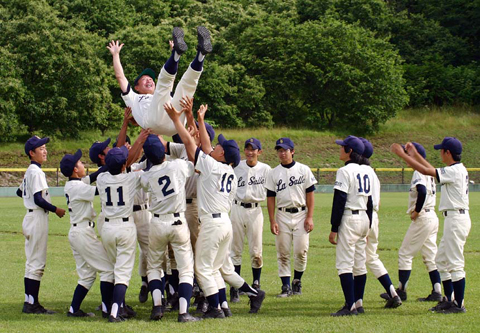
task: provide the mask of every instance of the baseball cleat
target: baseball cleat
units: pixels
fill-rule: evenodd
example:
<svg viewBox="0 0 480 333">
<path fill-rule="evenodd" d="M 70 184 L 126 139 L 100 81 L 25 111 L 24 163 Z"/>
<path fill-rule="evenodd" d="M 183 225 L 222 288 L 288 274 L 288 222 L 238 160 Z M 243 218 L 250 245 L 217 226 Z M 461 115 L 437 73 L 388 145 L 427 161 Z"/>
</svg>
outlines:
<svg viewBox="0 0 480 333">
<path fill-rule="evenodd" d="M 388 299 L 385 305 L 385 308 L 396 308 L 402 305 L 402 302 L 400 297 L 399 296 L 395 296 L 392 298 Z"/>
<path fill-rule="evenodd" d="M 421 302 L 440 302 L 442 299 L 442 294 L 438 293 L 434 291 L 432 291 L 432 293 L 426 297 L 424 298 L 418 298 L 417 300 Z"/>
<path fill-rule="evenodd" d="M 188 313 L 180 314 L 178 316 L 178 322 L 193 322 L 200 321 L 203 319 L 199 317 L 195 317 L 191 315 L 187 312 Z"/>
<path fill-rule="evenodd" d="M 341 309 L 335 313 L 331 313 L 330 315 L 335 317 L 344 316 L 358 315 L 358 313 L 356 309 L 351 310 L 347 307 L 349 306 L 345 304 L 345 306 Z"/>
<path fill-rule="evenodd" d="M 250 302 L 250 309 L 249 313 L 256 313 L 259 311 L 264 300 L 266 295 L 264 291 L 262 290 L 258 290 L 258 294 L 255 296 L 249 296 Z"/>
<path fill-rule="evenodd" d="M 217 308 L 214 308 L 209 306 L 208 311 L 205 313 L 204 314 L 203 319 L 221 319 L 225 318 L 225 314 L 224 313 L 221 309 Z"/>
<path fill-rule="evenodd" d="M 187 51 L 188 47 L 184 40 L 184 33 L 182 29 L 178 27 L 174 27 L 172 34 L 172 39 L 174 43 L 174 49 L 177 54 L 180 55 Z"/>
<path fill-rule="evenodd" d="M 83 310 L 79 309 L 79 310 L 73 313 L 69 312 L 67 312 L 67 317 L 95 317 L 95 314 L 93 313 L 85 313 Z"/>
<path fill-rule="evenodd" d="M 232 316 L 232 312 L 231 312 L 230 308 L 222 308 L 222 310 L 224 313 L 225 317 L 230 317 Z"/>
<path fill-rule="evenodd" d="M 150 317 L 151 320 L 157 321 L 162 319 L 164 314 L 163 307 L 161 306 L 154 306 L 152 309 Z"/>
<path fill-rule="evenodd" d="M 148 299 L 148 290 L 147 286 L 143 285 L 142 284 L 139 294 L 139 302 L 141 303 L 145 303 Z"/>
<path fill-rule="evenodd" d="M 24 306 L 22 310 L 23 313 L 30 314 L 45 314 L 49 315 L 51 314 L 55 314 L 56 312 L 46 309 L 39 303 L 29 304 L 31 303 L 25 302 L 24 301 Z"/>
<path fill-rule="evenodd" d="M 230 302 L 233 303 L 238 303 L 240 301 L 239 297 L 239 293 L 238 289 L 231 287 L 230 290 Z"/>
<path fill-rule="evenodd" d="M 359 315 L 360 314 L 364 314 L 365 312 L 364 308 L 365 307 L 361 306 L 357 308 L 356 309 Z"/>
<path fill-rule="evenodd" d="M 136 317 L 137 313 L 135 312 L 131 306 L 125 304 L 124 307 L 120 307 L 119 311 L 120 315 L 118 316 L 124 317 L 122 318 L 129 319 L 135 317 Z"/>
<path fill-rule="evenodd" d="M 202 299 L 199 299 L 196 311 L 195 312 L 199 314 L 207 312 L 209 307 L 208 303 L 204 297 L 200 298 Z"/>
<path fill-rule="evenodd" d="M 202 26 L 198 26 L 200 27 L 197 27 L 197 37 L 198 41 L 197 50 L 201 52 L 204 55 L 211 53 L 213 49 L 212 46 L 210 36 L 208 29 Z"/>
<path fill-rule="evenodd" d="M 277 297 L 282 298 L 283 298 L 287 297 L 292 296 L 292 291 L 290 285 L 284 285 L 283 284 L 281 293 L 277 295 Z"/>
<path fill-rule="evenodd" d="M 459 307 L 454 304 L 453 303 L 450 307 L 441 311 L 437 311 L 437 313 L 449 314 L 462 313 L 466 313 L 466 311 L 465 307 Z"/>
<path fill-rule="evenodd" d="M 453 306 L 453 302 L 447 301 L 449 300 L 445 297 L 443 297 L 441 301 L 434 307 L 430 308 L 429 311 L 438 312 L 440 312 L 449 308 Z"/>
<path fill-rule="evenodd" d="M 302 293 L 302 289 L 301 280 L 297 279 L 294 279 L 292 283 L 292 289 L 293 295 L 301 295 Z"/>
<path fill-rule="evenodd" d="M 252 285 L 252 288 L 258 291 L 259 289 L 260 291 L 260 284 L 258 280 L 255 280 Z"/>
<path fill-rule="evenodd" d="M 114 317 L 111 315 L 109 315 L 108 320 L 108 322 L 115 323 L 117 323 L 125 321 L 127 319 L 125 319 L 120 316 Z"/>
<path fill-rule="evenodd" d="M 399 296 L 402 301 L 406 301 L 407 299 L 407 292 L 403 290 L 401 290 L 397 288 L 396 291 L 397 295 Z M 388 301 L 390 298 L 389 294 L 387 293 L 383 293 L 379 295 L 381 296 L 380 297 Z"/>
</svg>

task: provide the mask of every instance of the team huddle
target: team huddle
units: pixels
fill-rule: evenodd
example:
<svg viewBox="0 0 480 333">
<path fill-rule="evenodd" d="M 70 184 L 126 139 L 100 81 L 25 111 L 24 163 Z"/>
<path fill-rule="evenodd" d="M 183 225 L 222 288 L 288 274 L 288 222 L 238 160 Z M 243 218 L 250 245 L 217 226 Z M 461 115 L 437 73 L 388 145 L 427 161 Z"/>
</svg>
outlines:
<svg viewBox="0 0 480 333">
<path fill-rule="evenodd" d="M 87 176 L 81 150 L 64 156 L 60 163 L 61 173 L 68 178 L 64 189 L 71 226 L 68 236 L 76 265 L 78 280 L 67 316 L 72 317 L 89 317 L 95 314 L 82 311 L 81 304 L 99 274 L 102 316 L 110 322 L 120 322 L 136 316 L 135 311 L 125 303 L 125 296 L 133 273 L 137 243 L 139 247 L 140 302 L 145 303 L 150 295 L 152 301 L 151 320 L 160 320 L 166 311 L 178 311 L 178 322 L 192 322 L 210 318 L 224 318 L 232 315 L 227 297 L 226 282 L 230 285 L 230 302 L 237 303 L 243 293 L 250 298 L 250 313 L 258 313 L 266 296 L 261 288 L 263 216 L 261 205 L 266 199 L 271 232 L 275 235 L 278 269 L 281 285 L 279 298 L 302 294 L 302 276 L 306 270 L 310 233 L 313 229 L 314 195 L 316 180 L 309 167 L 294 160 L 295 148 L 293 141 L 286 137 L 277 139 L 275 147 L 280 164 L 273 169 L 259 161 L 263 146 L 257 138 L 248 138 L 244 144 L 245 160 L 241 160 L 240 148 L 236 142 L 218 134 L 218 142 L 214 147 L 215 131 L 204 119 L 209 106 L 201 104 L 195 121 L 193 114 L 193 98 L 202 70 L 205 56 L 213 50 L 207 28 L 197 27 L 197 54 L 173 91 L 179 60 L 187 48 L 182 29 L 174 28 L 170 43 L 171 55 L 161 70 L 156 83 L 154 70 L 148 68 L 140 73 L 131 87 L 123 72 L 119 54 L 124 44 L 112 40 L 107 47 L 112 54 L 114 71 L 126 105 L 123 124 L 112 149 L 109 140 L 93 143 L 89 151 L 90 160 L 99 166 L 98 171 Z M 340 159 L 346 164 L 336 172 L 329 242 L 336 245 L 336 266 L 345 298 L 345 305 L 331 316 L 344 316 L 364 313 L 363 299 L 368 267 L 385 289 L 386 308 L 398 308 L 407 298 L 407 287 L 414 256 L 421 251 L 432 285 L 432 293 L 418 301 L 437 301 L 437 305 L 429 310 L 440 313 L 465 313 L 464 301 L 465 279 L 463 249 L 471 226 L 468 202 L 468 173 L 461 161 L 462 145 L 456 138 L 447 137 L 437 146 L 446 167 L 436 169 L 427 162 L 425 150 L 419 143 L 393 144 L 391 150 L 415 170 L 412 179 L 407 212 L 412 221 L 399 251 L 399 285 L 396 289 L 377 253 L 379 229 L 380 182 L 370 164 L 374 146 L 366 139 L 350 136 L 336 142 L 340 147 Z M 27 213 L 23 222 L 26 258 L 24 314 L 54 314 L 40 304 L 38 295 L 46 261 L 49 211 L 63 217 L 67 211 L 51 204 L 46 177 L 40 166 L 47 160 L 46 145 L 50 139 L 34 136 L 25 143 L 25 153 L 32 161 L 16 194 L 23 198 Z M 252 284 L 248 284 L 240 275 L 245 237 L 248 241 L 252 272 Z M 442 185 L 439 210 L 445 218 L 444 233 L 438 249 L 436 243 L 439 222 L 435 212 L 436 182 Z M 132 146 L 126 134 L 130 123 L 143 129 Z M 102 209 L 97 216 L 92 203 L 98 194 Z M 194 316 L 189 311 L 192 297 L 197 308 Z M 294 265 L 292 277 L 290 253 L 293 246 Z M 164 140 L 163 135 L 172 137 L 172 142 Z"/>
</svg>

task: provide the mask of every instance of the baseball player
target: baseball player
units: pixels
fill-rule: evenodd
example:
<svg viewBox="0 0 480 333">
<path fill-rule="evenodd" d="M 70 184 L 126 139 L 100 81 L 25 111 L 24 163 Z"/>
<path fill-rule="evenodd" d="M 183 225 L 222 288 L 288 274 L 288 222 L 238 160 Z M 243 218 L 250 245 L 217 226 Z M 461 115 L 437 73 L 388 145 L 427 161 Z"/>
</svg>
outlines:
<svg viewBox="0 0 480 333">
<path fill-rule="evenodd" d="M 435 264 L 435 257 L 437 253 L 437 247 L 436 243 L 439 221 L 435 212 L 436 196 L 436 186 L 434 177 L 430 176 L 426 176 L 414 170 L 411 182 L 409 197 L 409 203 L 407 213 L 411 219 L 411 223 L 399 250 L 399 257 L 398 261 L 399 269 L 399 285 L 397 291 L 402 300 L 407 299 L 407 295 L 406 290 L 412 268 L 412 260 L 417 253 L 421 251 L 423 260 L 429 274 L 432 285 L 432 292 L 427 297 L 417 299 L 420 301 L 434 301 L 439 302 L 442 300 L 440 275 Z M 426 160 L 426 152 L 423 146 L 415 142 L 412 142 L 419 154 Z"/>
<path fill-rule="evenodd" d="M 53 314 L 53 311 L 45 309 L 39 302 L 39 294 L 40 282 L 43 275 L 46 262 L 48 231 L 48 213 L 53 212 L 60 217 L 65 216 L 65 210 L 57 207 L 51 204 L 45 173 L 41 169 L 41 165 L 47 161 L 47 153 L 46 144 L 50 141 L 48 137 L 42 138 L 33 135 L 25 144 L 25 152 L 31 162 L 24 176 L 23 181 L 17 191 L 17 195 L 23 198 L 24 204 L 27 211 L 23 221 L 22 228 L 25 239 L 26 266 L 24 279 L 25 295 L 25 299 L 22 312 L 29 314 Z"/>
<path fill-rule="evenodd" d="M 359 138 L 364 145 L 364 151 L 361 156 L 360 162 L 361 166 L 364 170 L 364 174 L 367 175 L 371 185 L 371 195 L 373 207 L 371 224 L 367 234 L 366 255 L 366 265 L 386 290 L 384 297 L 387 301 L 384 308 L 396 308 L 402 305 L 402 300 L 396 292 L 389 275 L 377 252 L 379 235 L 379 222 L 378 213 L 380 205 L 380 192 L 381 188 L 379 179 L 370 164 L 369 158 L 373 155 L 373 145 L 367 139 Z M 363 302 L 364 287 L 366 282 L 366 274 L 361 267 L 358 272 L 355 265 L 353 271 L 354 276 L 355 292 L 355 298 L 356 308 L 358 313 L 364 313 Z"/>
<path fill-rule="evenodd" d="M 101 230 L 102 242 L 109 258 L 114 264 L 114 271 L 115 283 L 112 306 L 109 318 L 109 322 L 119 322 L 124 320 L 124 301 L 126 290 L 129 284 L 135 260 L 136 230 L 135 224 L 132 217 L 135 193 L 140 187 L 140 177 L 142 172 L 123 173 L 127 165 L 128 149 L 124 146 L 110 149 L 105 159 L 109 171 L 99 175 L 97 179 L 97 187 L 100 195 L 102 207 L 105 217 L 105 223 Z M 149 130 L 142 130 L 134 146 L 143 144 L 149 134 Z"/>
<path fill-rule="evenodd" d="M 95 315 L 92 313 L 86 313 L 80 309 L 82 303 L 88 292 L 96 279 L 96 273 L 99 272 L 100 276 L 100 287 L 102 298 L 102 313 L 103 317 L 108 317 L 112 301 L 114 286 L 114 269 L 113 264 L 109 259 L 103 245 L 97 237 L 94 230 L 95 225 L 94 221 L 96 214 L 93 207 L 93 201 L 98 192 L 95 186 L 88 185 L 80 180 L 86 176 L 85 168 L 80 159 L 83 155 L 80 149 L 74 155 L 66 154 L 62 159 L 60 163 L 60 168 L 63 175 L 69 179 L 65 184 L 64 191 L 67 201 L 70 218 L 71 227 L 69 233 L 69 240 L 73 253 L 76 264 L 76 268 L 79 278 L 67 316 L 72 317 L 90 317 Z"/>
<path fill-rule="evenodd" d="M 188 311 L 192 294 L 194 267 L 193 254 L 190 239 L 190 234 L 184 212 L 186 208 L 185 191 L 185 184 L 188 177 L 192 177 L 194 173 L 194 168 L 191 162 L 178 159 L 171 161 L 165 161 L 165 153 L 164 146 L 156 135 L 150 135 L 144 145 L 144 150 L 147 157 L 153 164 L 152 168 L 143 175 L 141 181 L 142 187 L 151 194 L 151 211 L 153 215 L 150 233 L 148 259 L 148 273 L 150 288 L 154 304 L 150 318 L 157 321 L 163 317 L 162 298 L 164 287 L 161 279 L 163 274 L 162 267 L 166 248 L 169 243 L 173 250 L 179 274 L 178 292 L 179 296 L 179 309 L 178 322 L 186 322 L 197 321 L 201 319 L 191 316 Z"/>
<path fill-rule="evenodd" d="M 229 255 L 232 233 L 231 222 L 228 215 L 237 187 L 237 183 L 233 167 L 237 166 L 240 161 L 240 155 L 238 146 L 235 141 L 225 139 L 223 135 L 219 136 L 217 145 L 212 149 L 204 121 L 204 117 L 207 107 L 202 105 L 198 111 L 198 119 L 201 149 L 197 148 L 193 139 L 180 121 L 180 113 L 171 105 L 165 105 L 165 109 L 175 126 L 185 146 L 190 161 L 194 162 L 195 167 L 200 173 L 197 183 L 197 191 L 199 218 L 201 225 L 195 249 L 195 272 L 199 283 L 209 303 L 209 310 L 204 314 L 204 318 L 223 318 L 231 315 L 226 298 L 225 281 L 234 287 L 246 292 L 250 299 L 250 313 L 257 313 L 265 297 L 265 292 L 261 290 L 255 290 L 244 281 L 235 271 Z"/>
<path fill-rule="evenodd" d="M 127 105 L 131 107 L 135 121 L 143 128 L 150 128 L 153 132 L 170 136 L 176 133 L 175 128 L 165 113 L 163 105 L 171 102 L 177 109 L 181 107 L 179 100 L 185 96 L 193 97 L 203 69 L 204 56 L 212 51 L 212 47 L 209 31 L 204 27 L 199 26 L 197 30 L 198 43 L 197 48 L 197 55 L 182 77 L 175 90 L 173 97 L 170 96 L 178 68 L 180 57 L 188 48 L 184 40 L 184 33 L 181 28 L 175 27 L 172 34 L 173 44 L 173 49 L 170 57 L 162 68 L 155 86 L 155 74 L 153 70 L 148 68 L 141 72 L 134 81 L 134 88 L 138 93 L 133 92 L 124 74 L 120 59 L 120 52 L 123 46 L 119 41 L 111 41 L 107 47 L 112 54 L 114 71 L 122 93 L 122 97 Z M 186 118 L 182 114 L 181 121 L 185 124 Z"/>
<path fill-rule="evenodd" d="M 267 204 L 270 222 L 270 228 L 275 237 L 276 250 L 279 276 L 282 282 L 281 292 L 277 297 L 288 297 L 292 295 L 292 288 L 290 284 L 291 271 L 290 264 L 290 256 L 291 246 L 293 241 L 294 266 L 293 294 L 298 295 L 302 293 L 301 279 L 307 264 L 307 254 L 309 247 L 309 233 L 313 230 L 314 194 L 316 180 L 308 166 L 294 161 L 294 142 L 288 138 L 281 138 L 276 141 L 275 148 L 281 164 L 274 168 L 268 175 L 266 183 L 267 195 Z"/>
<path fill-rule="evenodd" d="M 446 298 L 430 310 L 441 313 L 465 313 L 464 301 L 465 283 L 464 258 L 463 251 L 471 226 L 471 222 L 469 214 L 469 202 L 468 191 L 469 179 L 467 170 L 461 162 L 462 145 L 460 141 L 453 137 L 444 137 L 442 143 L 434 146 L 435 150 L 440 150 L 440 155 L 446 167 L 434 169 L 418 152 L 412 143 L 406 143 L 405 148 L 408 153 L 398 144 L 393 144 L 391 150 L 403 159 L 415 170 L 426 176 L 435 177 L 438 183 L 442 184 L 439 209 L 444 217 L 444 232 L 436 256 L 436 265 L 441 278 Z"/>
<path fill-rule="evenodd" d="M 234 170 L 238 183 L 237 190 L 230 216 L 232 223 L 233 236 L 231 250 L 231 258 L 236 271 L 240 276 L 243 249 L 245 236 L 247 237 L 251 261 L 253 280 L 252 287 L 256 289 L 260 289 L 260 277 L 263 264 L 262 249 L 263 221 L 263 215 L 260 203 L 266 199 L 266 191 L 265 184 L 271 168 L 267 164 L 257 161 L 262 152 L 261 142 L 255 138 L 251 138 L 245 141 L 244 150 L 246 159 L 241 161 Z M 230 288 L 230 301 L 234 303 L 239 301 L 238 290 L 232 287 Z"/>
</svg>

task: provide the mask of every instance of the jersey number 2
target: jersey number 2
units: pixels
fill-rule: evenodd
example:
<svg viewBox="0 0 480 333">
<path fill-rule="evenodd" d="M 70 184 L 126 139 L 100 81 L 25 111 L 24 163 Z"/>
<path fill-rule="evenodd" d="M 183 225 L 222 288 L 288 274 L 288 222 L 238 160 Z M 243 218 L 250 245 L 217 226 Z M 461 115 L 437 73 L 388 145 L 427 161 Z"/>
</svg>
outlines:
<svg viewBox="0 0 480 333">
<path fill-rule="evenodd" d="M 357 178 L 359 185 L 359 190 L 358 188 L 359 193 L 363 193 L 368 194 L 370 191 L 370 181 L 368 175 L 364 175 L 363 178 L 363 188 L 362 185 L 362 178 L 360 174 L 357 174 Z"/>
<path fill-rule="evenodd" d="M 168 189 L 168 188 L 171 183 L 171 181 L 169 177 L 167 176 L 163 176 L 158 179 L 158 183 L 160 186 L 165 183 L 165 184 L 161 190 L 165 198 L 166 197 L 176 191 L 173 189 Z"/>
</svg>

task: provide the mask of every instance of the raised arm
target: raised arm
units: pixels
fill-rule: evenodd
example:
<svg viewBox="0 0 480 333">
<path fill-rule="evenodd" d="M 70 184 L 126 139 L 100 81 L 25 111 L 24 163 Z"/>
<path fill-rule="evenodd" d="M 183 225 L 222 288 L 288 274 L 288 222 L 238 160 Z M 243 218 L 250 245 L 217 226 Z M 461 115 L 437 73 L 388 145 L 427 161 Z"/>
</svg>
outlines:
<svg viewBox="0 0 480 333">
<path fill-rule="evenodd" d="M 116 78 L 122 92 L 125 93 L 127 92 L 128 84 L 128 80 L 126 79 L 120 59 L 120 52 L 124 44 L 120 44 L 119 40 L 115 41 L 112 40 L 107 47 L 112 55 L 113 60 L 113 64 L 115 75 Z"/>
<path fill-rule="evenodd" d="M 411 167 L 415 170 L 425 175 L 430 175 L 428 176 L 436 177 L 436 169 L 427 162 L 426 160 L 422 163 L 417 160 L 417 155 L 419 155 L 412 143 L 407 143 L 406 148 L 411 156 L 408 155 L 400 144 L 394 143 L 390 148 L 391 151 L 401 158 Z"/>
<path fill-rule="evenodd" d="M 191 128 L 194 132 L 190 134 L 195 137 L 196 131 L 196 127 L 197 129 L 193 115 L 193 97 L 191 98 L 187 96 L 184 96 L 180 101 L 180 105 L 182 106 L 182 110 L 184 113 L 186 117 L 187 123 L 187 128 Z"/>
<path fill-rule="evenodd" d="M 171 119 L 174 124 L 177 131 L 185 146 L 187 154 L 189 160 L 195 163 L 195 156 L 197 147 L 193 138 L 189 133 L 182 122 L 180 120 L 180 116 L 182 112 L 177 111 L 169 102 L 164 105 L 165 110 Z"/>
<path fill-rule="evenodd" d="M 147 138 L 151 133 L 151 129 L 142 129 L 141 133 L 140 134 L 135 142 L 129 152 L 127 160 L 127 167 L 131 166 L 134 163 L 139 159 L 142 151 L 143 145 L 145 142 Z"/>
<path fill-rule="evenodd" d="M 208 108 L 208 105 L 201 105 L 200 108 L 197 113 L 197 119 L 199 126 L 199 131 L 201 146 L 202 149 L 205 154 L 209 154 L 213 151 L 209 135 L 208 134 L 204 121 L 204 117 L 206 112 Z"/>
<path fill-rule="evenodd" d="M 124 111 L 124 117 L 121 129 L 118 136 L 117 143 L 117 147 L 121 147 L 121 146 L 125 145 L 127 133 L 128 125 L 130 121 L 131 115 L 131 109 L 130 107 L 126 107 Z"/>
</svg>

